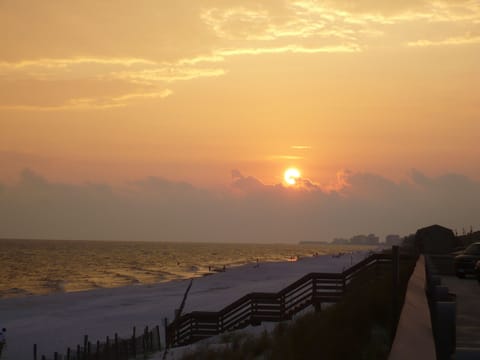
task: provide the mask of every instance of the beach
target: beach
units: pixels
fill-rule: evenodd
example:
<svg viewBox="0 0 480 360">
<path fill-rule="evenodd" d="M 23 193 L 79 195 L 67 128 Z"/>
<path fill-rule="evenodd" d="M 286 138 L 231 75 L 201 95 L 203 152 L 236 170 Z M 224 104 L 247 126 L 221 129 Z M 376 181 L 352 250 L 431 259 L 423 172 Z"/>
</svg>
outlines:
<svg viewBox="0 0 480 360">
<path fill-rule="evenodd" d="M 43 354 L 51 358 L 54 352 L 65 353 L 68 346 L 74 348 L 83 342 L 84 335 L 88 335 L 91 341 L 105 341 L 106 336 L 113 337 L 116 332 L 121 337 L 131 336 L 134 325 L 140 331 L 146 326 L 153 327 L 159 324 L 162 341 L 164 340 L 163 324 L 164 318 L 173 319 L 175 309 L 179 307 L 190 280 L 179 280 L 162 283 L 99 289 L 94 290 L 4 299 L 0 299 L 0 318 L 3 326 L 7 328 L 7 345 L 1 360 L 33 359 L 33 344 L 37 344 L 39 356 Z M 184 313 L 196 310 L 217 311 L 249 292 L 276 292 L 310 272 L 339 272 L 364 258 L 370 253 L 366 250 L 347 253 L 340 256 L 324 255 L 300 258 L 295 261 L 272 262 L 247 264 L 207 276 L 195 278 L 185 305 Z"/>
</svg>

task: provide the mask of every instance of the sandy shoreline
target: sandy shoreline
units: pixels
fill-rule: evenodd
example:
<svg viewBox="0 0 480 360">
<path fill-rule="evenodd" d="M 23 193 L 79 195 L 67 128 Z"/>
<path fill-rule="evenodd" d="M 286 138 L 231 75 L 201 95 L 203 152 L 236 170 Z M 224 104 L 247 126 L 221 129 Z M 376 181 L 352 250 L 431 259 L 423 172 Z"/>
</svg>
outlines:
<svg viewBox="0 0 480 360">
<path fill-rule="evenodd" d="M 161 325 L 165 317 L 172 319 L 175 310 L 179 305 L 189 281 L 184 279 L 164 283 L 92 290 L 88 291 L 4 299 L 0 299 L 0 317 L 1 325 L 7 328 L 7 345 L 1 360 L 33 359 L 33 343 L 38 344 L 39 353 L 50 357 L 55 350 L 63 354 L 68 346 L 73 347 L 82 342 L 83 336 L 87 334 L 92 341 L 104 340 L 106 336 L 112 337 L 116 331 L 120 336 L 130 336 L 133 326 L 140 328 Z M 233 268 L 223 272 L 194 279 L 193 283 L 184 311 L 203 310 L 217 311 L 242 296 L 252 291 L 276 292 L 309 272 L 339 272 L 366 257 L 367 251 L 358 251 L 338 257 L 327 255 L 305 258 L 295 262 L 275 262 L 261 263 L 257 266 L 250 264 Z"/>
</svg>

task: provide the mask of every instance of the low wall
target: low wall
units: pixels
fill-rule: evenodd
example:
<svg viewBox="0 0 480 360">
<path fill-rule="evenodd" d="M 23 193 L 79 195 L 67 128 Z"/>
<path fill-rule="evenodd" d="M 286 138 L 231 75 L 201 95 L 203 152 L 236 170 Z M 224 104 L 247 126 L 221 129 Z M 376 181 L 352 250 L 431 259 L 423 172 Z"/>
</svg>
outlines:
<svg viewBox="0 0 480 360">
<path fill-rule="evenodd" d="M 405 300 L 400 317 L 395 338 L 392 347 L 388 360 L 413 360 L 417 359 L 422 360 L 435 360 L 436 358 L 434 341 L 431 324 L 430 312 L 425 292 L 425 284 L 426 280 L 425 269 L 425 261 L 422 254 L 418 260 L 413 273 L 409 281 L 406 293 Z"/>
</svg>

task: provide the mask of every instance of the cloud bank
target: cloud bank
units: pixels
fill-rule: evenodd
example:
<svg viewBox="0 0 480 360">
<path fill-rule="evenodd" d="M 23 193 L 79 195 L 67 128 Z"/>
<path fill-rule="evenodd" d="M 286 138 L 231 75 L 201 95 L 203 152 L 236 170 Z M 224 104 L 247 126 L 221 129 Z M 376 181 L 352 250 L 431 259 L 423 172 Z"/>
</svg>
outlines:
<svg viewBox="0 0 480 360">
<path fill-rule="evenodd" d="M 129 184 L 120 190 L 105 184 L 92 184 L 74 185 L 51 182 L 30 170 L 24 170 L 18 183 L 11 185 L 0 185 L 0 237 L 15 238 L 44 238 L 69 239 L 246 242 L 297 242 L 301 240 L 330 240 L 334 237 L 347 237 L 356 234 L 374 232 L 382 236 L 391 233 L 407 234 L 422 226 L 437 223 L 459 230 L 463 227 L 480 227 L 480 183 L 458 174 L 448 174 L 437 177 L 430 177 L 418 171 L 412 171 L 407 181 L 397 183 L 379 175 L 367 173 L 344 173 L 339 179 L 339 185 L 325 189 L 314 185 L 293 189 L 280 184 L 268 185 L 251 176 L 244 176 L 237 170 L 232 171 L 232 182 L 229 187 L 221 190 L 201 189 L 187 183 L 152 177 Z"/>
<path fill-rule="evenodd" d="M 226 1 L 210 0 L 193 1 L 177 0 L 174 5 L 151 0 L 138 0 L 134 6 L 129 2 L 85 0 L 74 4 L 58 0 L 52 0 L 47 3 L 19 0 L 0 3 L 0 41 L 4 50 L 0 56 L 0 76 L 5 82 L 5 89 L 0 89 L 0 93 L 14 93 L 8 97 L 0 96 L 0 110 L 12 111 L 101 110 L 133 105 L 154 99 L 162 99 L 174 92 L 170 87 L 175 82 L 223 76 L 229 72 L 228 59 L 240 56 L 278 56 L 284 54 L 303 56 L 338 53 L 353 54 L 385 46 L 412 48 L 460 45 L 475 45 L 479 43 L 480 4 L 476 1 L 411 0 L 394 2 L 372 0 L 350 1 L 326 0 L 248 1 L 230 0 Z M 32 93 L 41 95 L 43 91 L 26 91 L 20 86 L 24 83 L 34 89 L 41 87 L 52 93 L 52 100 L 43 104 L 31 104 Z M 79 90 L 85 81 L 94 82 L 100 93 L 84 96 Z M 124 91 L 118 94 L 107 85 L 113 81 L 119 82 Z"/>
</svg>

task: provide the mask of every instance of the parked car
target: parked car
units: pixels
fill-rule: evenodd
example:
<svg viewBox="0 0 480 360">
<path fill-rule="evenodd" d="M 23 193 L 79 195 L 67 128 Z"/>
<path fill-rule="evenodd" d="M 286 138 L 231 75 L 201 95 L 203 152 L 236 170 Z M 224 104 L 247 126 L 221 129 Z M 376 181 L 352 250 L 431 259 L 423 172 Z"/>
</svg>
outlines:
<svg viewBox="0 0 480 360">
<path fill-rule="evenodd" d="M 476 262 L 475 269 L 475 273 L 478 281 L 480 284 L 480 260 Z"/>
<path fill-rule="evenodd" d="M 475 271 L 476 264 L 480 259 L 480 242 L 477 242 L 470 245 L 459 255 L 455 256 L 454 260 L 454 264 L 455 274 L 460 278 L 464 278 L 465 276 L 470 274 L 473 275 L 475 274 L 476 270 Z"/>
</svg>

